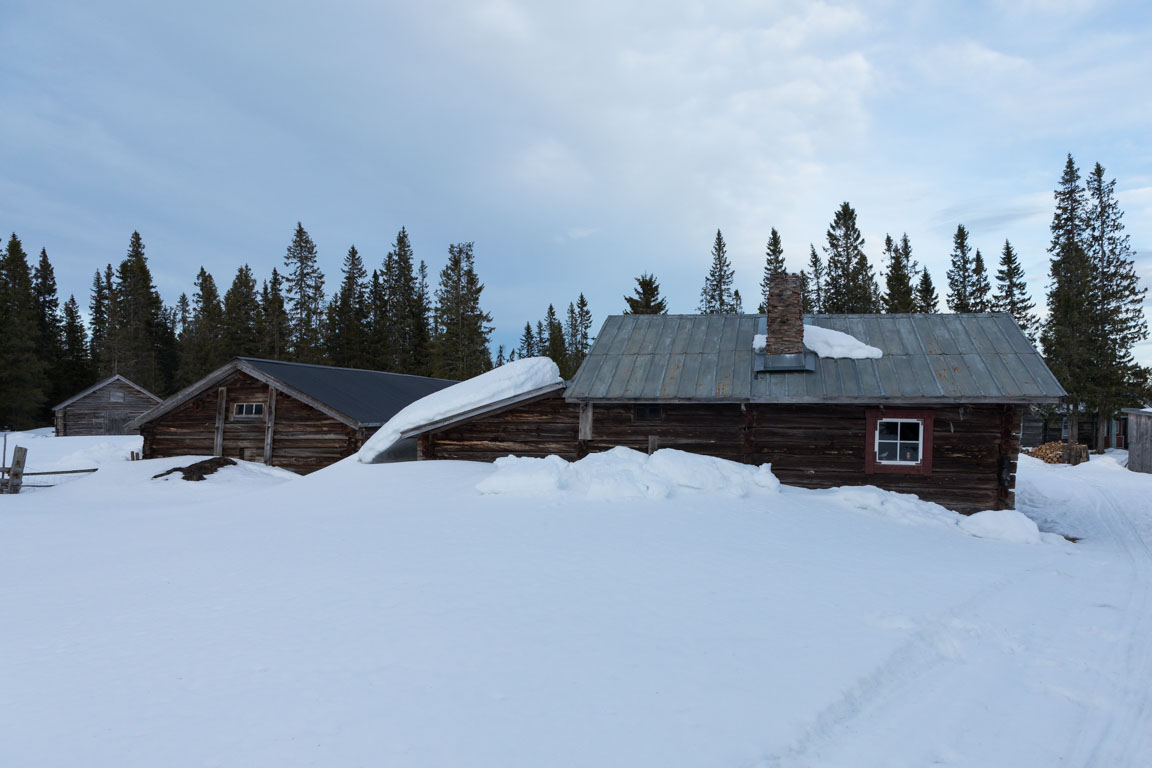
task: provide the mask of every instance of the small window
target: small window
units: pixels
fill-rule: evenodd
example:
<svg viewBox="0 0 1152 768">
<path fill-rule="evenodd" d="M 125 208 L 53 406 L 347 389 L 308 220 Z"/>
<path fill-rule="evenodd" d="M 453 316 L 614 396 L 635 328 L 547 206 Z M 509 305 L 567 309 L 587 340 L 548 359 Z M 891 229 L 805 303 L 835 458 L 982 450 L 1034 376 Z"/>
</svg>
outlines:
<svg viewBox="0 0 1152 768">
<path fill-rule="evenodd" d="M 115 403 L 124 403 L 124 393 L 121 391 L 111 391 L 109 394 L 109 401 Z"/>
<path fill-rule="evenodd" d="M 235 403 L 234 408 L 234 418 L 255 418 L 262 417 L 264 413 L 264 403 Z"/>
<path fill-rule="evenodd" d="M 659 421 L 662 416 L 660 405 L 650 404 L 643 404 L 634 406 L 634 421 Z"/>
<path fill-rule="evenodd" d="M 902 411 L 873 409 L 867 412 L 866 473 L 931 474 L 933 411 Z"/>
</svg>

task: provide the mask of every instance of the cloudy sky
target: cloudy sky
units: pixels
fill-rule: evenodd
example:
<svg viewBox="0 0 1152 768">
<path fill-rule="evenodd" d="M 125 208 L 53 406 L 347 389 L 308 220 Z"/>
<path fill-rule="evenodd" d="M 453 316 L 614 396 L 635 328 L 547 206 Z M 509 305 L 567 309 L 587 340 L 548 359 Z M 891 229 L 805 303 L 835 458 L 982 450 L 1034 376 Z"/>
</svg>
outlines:
<svg viewBox="0 0 1152 768">
<path fill-rule="evenodd" d="M 474 240 L 486 308 L 494 315 L 497 342 L 512 343 L 523 324 L 586 293 L 596 319 L 619 311 L 639 272 L 656 272 L 675 312 L 694 312 L 716 228 L 724 231 L 742 294 L 754 308 L 769 228 L 780 230 L 790 266 L 800 269 L 842 200 L 855 206 L 878 272 L 884 234 L 909 233 L 916 258 L 930 267 L 942 295 L 952 231 L 962 222 L 990 260 L 1009 237 L 1022 256 L 1034 297 L 1043 302 L 1053 189 L 1069 151 L 1085 171 L 1098 160 L 1114 178 L 1145 285 L 1152 285 L 1152 13 L 1150 4 L 1069 0 L 908 3 L 756 2 L 418 2 L 3 2 L 0 6 L 0 229 L 18 232 L 30 253 L 46 246 L 64 294 L 75 293 L 84 306 L 94 269 L 121 258 L 134 228 L 144 237 L 158 288 L 173 303 L 203 264 L 225 288 L 242 262 L 263 277 L 280 264 L 298 219 L 313 235 L 331 288 L 350 244 L 376 267 L 402 225 L 436 278 L 451 242 Z M 1144 344 L 1139 357 L 1152 363 L 1152 345 Z"/>
</svg>

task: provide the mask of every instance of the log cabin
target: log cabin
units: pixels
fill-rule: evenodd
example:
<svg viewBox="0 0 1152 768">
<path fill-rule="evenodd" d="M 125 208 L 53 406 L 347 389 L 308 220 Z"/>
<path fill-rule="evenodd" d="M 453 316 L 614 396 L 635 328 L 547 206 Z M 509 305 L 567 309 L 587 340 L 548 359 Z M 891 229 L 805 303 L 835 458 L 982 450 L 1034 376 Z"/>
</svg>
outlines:
<svg viewBox="0 0 1152 768">
<path fill-rule="evenodd" d="M 1003 313 L 911 315 L 803 315 L 798 276 L 776 277 L 766 315 L 625 315 L 607 317 L 588 355 L 571 381 L 406 431 L 404 437 L 417 439 L 419 458 L 489 460 L 505 455 L 536 456 L 555 454 L 570 460 L 620 445 L 649 452 L 669 447 L 754 464 L 769 463 L 781 482 L 813 489 L 864 484 L 913 494 L 963 513 L 1013 507 L 1022 415 L 1030 404 L 1058 402 L 1065 392 L 1011 316 Z M 806 324 L 839 331 L 882 351 L 878 359 L 820 357 L 804 345 Z M 763 348 L 753 349 L 756 335 L 763 336 Z"/>
<path fill-rule="evenodd" d="M 128 423 L 161 402 L 160 398 L 122 376 L 117 374 L 101 381 L 53 407 L 55 436 L 82 436 L 134 434 L 136 430 L 129 428 Z"/>
<path fill-rule="evenodd" d="M 144 459 L 187 455 L 218 456 L 261 462 L 305 474 L 318 470 L 354 453 L 383 423 L 412 402 L 456 382 L 404 374 L 238 357 L 136 418 L 131 425 L 143 435 Z"/>
</svg>

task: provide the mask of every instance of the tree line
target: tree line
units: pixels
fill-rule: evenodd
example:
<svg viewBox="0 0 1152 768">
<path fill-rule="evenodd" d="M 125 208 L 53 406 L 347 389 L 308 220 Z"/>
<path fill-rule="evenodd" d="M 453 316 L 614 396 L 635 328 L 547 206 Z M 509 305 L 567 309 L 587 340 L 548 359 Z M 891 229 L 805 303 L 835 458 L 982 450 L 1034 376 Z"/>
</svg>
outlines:
<svg viewBox="0 0 1152 768">
<path fill-rule="evenodd" d="M 240 266 L 223 296 L 212 274 L 200 268 L 191 294 L 166 307 L 154 286 L 140 233 L 131 234 L 127 255 L 115 269 L 110 263 L 94 274 L 86 324 L 74 295 L 60 305 L 52 266 L 44 249 L 33 267 L 14 233 L 0 259 L 0 427 L 22 428 L 46 423 L 50 406 L 117 372 L 157 394 L 167 395 L 199 379 L 236 355 L 464 379 L 518 358 L 542 355 L 555 360 L 566 378 L 575 373 L 591 347 L 593 317 L 583 292 L 569 304 L 563 320 L 551 303 L 540 320 L 526 322 L 517 346 L 490 356 L 491 316 L 480 307 L 483 285 L 476 274 L 473 242 L 451 244 L 435 290 L 430 289 L 427 263 L 416 260 L 406 229 L 401 228 L 384 259 L 370 271 L 354 244 L 346 253 L 336 291 L 328 298 L 314 242 L 298 222 L 281 267 L 259 282 L 249 264 Z M 1149 396 L 1149 370 L 1134 363 L 1132 348 L 1149 335 L 1142 311 L 1143 296 L 1112 181 L 1098 162 L 1083 184 L 1070 154 L 1055 195 L 1046 319 L 1040 323 L 1016 249 L 1005 239 L 994 276 L 963 223 L 956 227 L 947 275 L 946 307 L 950 312 L 1008 312 L 1032 341 L 1041 344 L 1047 361 L 1070 395 L 1066 409 L 1071 421 L 1088 412 L 1110 415 Z M 805 311 L 817 313 L 937 313 L 941 303 L 931 275 L 915 258 L 908 234 L 884 236 L 882 279 L 877 280 L 853 206 L 845 201 L 834 213 L 819 252 L 811 242 L 801 274 Z M 701 313 L 742 313 L 744 307 L 722 232 L 717 230 L 697 310 Z M 643 272 L 625 302 L 625 314 L 660 314 L 669 311 L 656 275 Z M 774 278 L 787 270 L 780 232 L 772 227 L 766 245 L 758 311 L 764 312 Z"/>
<path fill-rule="evenodd" d="M 335 293 L 326 298 L 315 244 L 299 222 L 279 269 L 259 283 L 249 264 L 240 266 L 222 296 L 214 276 L 202 267 L 194 279 L 192 297 L 182 293 L 173 307 L 164 304 L 154 284 L 140 233 L 131 234 L 127 254 L 116 268 L 109 264 L 94 274 L 86 324 L 74 294 L 60 307 L 52 265 L 42 248 L 37 266 L 31 269 L 19 237 L 13 233 L 0 260 L 0 428 L 23 429 L 49 423 L 51 406 L 116 373 L 163 397 L 193 383 L 237 355 L 380 370 L 462 380 L 492 368 L 489 344 L 492 317 L 480 307 L 484 286 L 476 274 L 473 242 L 451 244 L 435 291 L 430 289 L 426 263 L 416 261 L 406 229 L 401 229 L 381 265 L 369 272 L 355 245 L 348 249 Z"/>
</svg>

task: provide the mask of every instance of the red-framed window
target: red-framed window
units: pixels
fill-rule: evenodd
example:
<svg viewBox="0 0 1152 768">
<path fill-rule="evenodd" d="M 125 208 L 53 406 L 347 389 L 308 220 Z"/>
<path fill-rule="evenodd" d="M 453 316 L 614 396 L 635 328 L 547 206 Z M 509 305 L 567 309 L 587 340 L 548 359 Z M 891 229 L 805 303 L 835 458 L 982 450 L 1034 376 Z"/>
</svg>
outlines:
<svg viewBox="0 0 1152 768">
<path fill-rule="evenodd" d="M 920 474 L 931 475 L 934 420 L 934 412 L 925 410 L 883 409 L 867 409 L 865 473 Z"/>
</svg>

